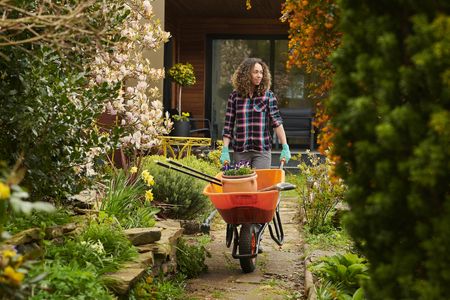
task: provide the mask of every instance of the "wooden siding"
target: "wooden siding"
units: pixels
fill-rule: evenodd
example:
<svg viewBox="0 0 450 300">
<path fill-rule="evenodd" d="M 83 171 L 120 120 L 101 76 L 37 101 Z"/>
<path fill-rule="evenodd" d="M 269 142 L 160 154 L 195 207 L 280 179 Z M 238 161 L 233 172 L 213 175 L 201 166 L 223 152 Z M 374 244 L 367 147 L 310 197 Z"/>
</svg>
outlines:
<svg viewBox="0 0 450 300">
<path fill-rule="evenodd" d="M 280 22 L 277 18 L 273 19 L 263 18 L 219 18 L 215 17 L 203 18 L 194 17 L 190 18 L 175 18 L 171 18 L 169 13 L 166 17 L 166 30 L 171 32 L 174 39 L 174 54 L 175 62 L 188 62 L 193 64 L 197 79 L 195 86 L 183 88 L 182 99 L 182 110 L 191 112 L 195 118 L 202 118 L 205 116 L 206 63 L 206 44 L 208 35 L 287 35 L 288 31 L 288 25 Z M 175 94 L 173 91 L 172 96 L 172 107 L 175 107 Z M 211 99 L 206 99 L 207 102 Z"/>
</svg>

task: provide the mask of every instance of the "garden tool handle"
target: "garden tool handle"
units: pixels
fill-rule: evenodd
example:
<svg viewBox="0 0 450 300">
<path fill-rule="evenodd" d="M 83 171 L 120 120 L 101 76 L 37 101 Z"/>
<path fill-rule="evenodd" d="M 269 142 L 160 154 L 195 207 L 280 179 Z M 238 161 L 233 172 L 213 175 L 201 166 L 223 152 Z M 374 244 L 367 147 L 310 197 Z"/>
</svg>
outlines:
<svg viewBox="0 0 450 300">
<path fill-rule="evenodd" d="M 284 169 L 283 168 L 286 162 L 286 159 L 284 158 L 282 158 L 280 162 L 280 169 Z"/>
</svg>

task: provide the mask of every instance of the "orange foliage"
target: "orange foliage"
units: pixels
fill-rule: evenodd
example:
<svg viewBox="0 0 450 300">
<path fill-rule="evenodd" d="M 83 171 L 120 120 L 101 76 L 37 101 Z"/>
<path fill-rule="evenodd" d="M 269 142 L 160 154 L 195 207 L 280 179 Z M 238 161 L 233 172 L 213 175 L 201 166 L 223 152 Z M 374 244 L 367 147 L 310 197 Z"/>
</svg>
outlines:
<svg viewBox="0 0 450 300">
<path fill-rule="evenodd" d="M 326 114 L 322 101 L 325 101 L 332 86 L 332 77 L 334 73 L 333 67 L 328 58 L 338 46 L 340 42 L 341 33 L 337 31 L 336 26 L 339 14 L 339 10 L 335 0 L 310 1 L 304 0 L 286 0 L 282 9 L 282 16 L 281 21 L 289 23 L 289 54 L 287 64 L 288 69 L 293 67 L 304 68 L 307 73 L 314 73 L 318 79 L 310 86 L 312 92 L 311 97 L 316 100 L 317 104 L 316 115 L 316 124 L 321 130 L 319 137 L 319 141 L 320 145 L 319 149 L 323 154 L 331 145 L 331 140 L 334 130 L 329 124 L 330 117 Z"/>
</svg>

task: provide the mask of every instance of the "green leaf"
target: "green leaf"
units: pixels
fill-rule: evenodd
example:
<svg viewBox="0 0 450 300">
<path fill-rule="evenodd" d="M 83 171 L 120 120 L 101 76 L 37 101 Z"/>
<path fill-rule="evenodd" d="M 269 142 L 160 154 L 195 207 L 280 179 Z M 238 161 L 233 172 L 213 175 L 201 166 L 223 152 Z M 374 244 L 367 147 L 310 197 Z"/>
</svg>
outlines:
<svg viewBox="0 0 450 300">
<path fill-rule="evenodd" d="M 351 299 L 354 300 L 364 300 L 366 298 L 364 293 L 364 289 L 361 287 L 359 288 L 358 288 Z"/>
</svg>

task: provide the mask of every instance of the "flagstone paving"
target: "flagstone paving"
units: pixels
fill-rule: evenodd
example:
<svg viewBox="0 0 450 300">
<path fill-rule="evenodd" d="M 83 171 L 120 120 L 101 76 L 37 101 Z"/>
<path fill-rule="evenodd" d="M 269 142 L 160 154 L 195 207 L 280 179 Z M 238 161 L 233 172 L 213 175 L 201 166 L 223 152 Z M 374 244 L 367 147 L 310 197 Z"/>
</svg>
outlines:
<svg viewBox="0 0 450 300">
<path fill-rule="evenodd" d="M 197 278 L 188 281 L 187 288 L 187 296 L 193 299 L 227 299 L 240 300 L 265 299 L 269 300 L 276 299 L 304 299 L 303 290 L 304 281 L 303 240 L 299 229 L 300 225 L 297 219 L 297 197 L 283 197 L 280 206 L 281 218 L 285 235 L 284 245 L 280 247 L 271 239 L 268 229 L 264 233 L 262 244 L 264 252 L 258 255 L 257 268 L 254 273 L 244 274 L 241 270 L 238 260 L 231 258 L 231 248 L 227 248 L 225 244 L 225 224 L 218 214 L 211 227 L 211 236 L 212 240 L 208 247 L 212 257 L 207 259 L 208 272 Z"/>
</svg>

